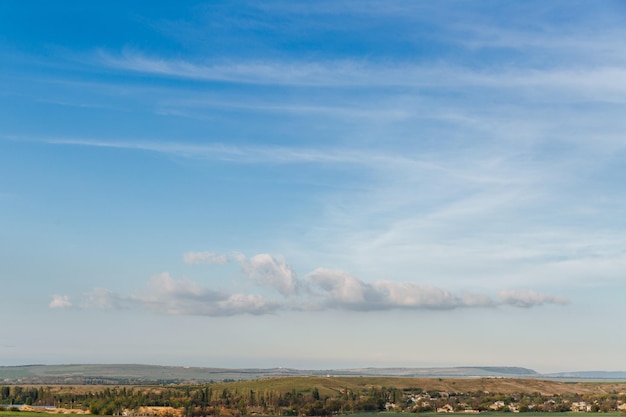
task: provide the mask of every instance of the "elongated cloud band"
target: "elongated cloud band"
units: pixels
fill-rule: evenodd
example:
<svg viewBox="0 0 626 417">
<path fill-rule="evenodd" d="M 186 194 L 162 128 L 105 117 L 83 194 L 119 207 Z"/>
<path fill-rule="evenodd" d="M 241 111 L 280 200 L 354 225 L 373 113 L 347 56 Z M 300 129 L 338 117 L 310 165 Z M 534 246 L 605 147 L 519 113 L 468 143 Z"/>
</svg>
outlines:
<svg viewBox="0 0 626 417">
<path fill-rule="evenodd" d="M 208 81 L 229 82 L 247 84 L 303 86 L 397 86 L 414 87 L 427 86 L 448 87 L 457 85 L 507 88 L 523 86 L 563 89 L 574 88 L 578 91 L 586 91 L 601 90 L 609 93 L 612 87 L 624 92 L 623 82 L 626 77 L 626 71 L 618 66 L 609 66 L 587 69 L 555 68 L 546 70 L 536 69 L 521 71 L 500 70 L 496 72 L 479 72 L 463 68 L 424 66 L 399 62 L 394 65 L 379 66 L 371 62 L 354 60 L 319 62 L 247 62 L 225 63 L 201 63 L 158 57 L 150 57 L 137 52 L 125 51 L 121 54 L 112 54 L 101 50 L 95 60 L 97 64 L 120 70 L 167 77 Z"/>
<path fill-rule="evenodd" d="M 559 297 L 543 294 L 539 294 L 532 291 L 501 291 L 498 296 L 499 300 L 503 303 L 517 307 L 527 308 L 539 305 L 548 304 L 567 304 L 568 300 L 563 297 Z"/>
<path fill-rule="evenodd" d="M 308 275 L 308 282 L 323 292 L 327 308 L 336 308 L 367 311 L 372 310 L 405 309 L 451 309 L 463 307 L 488 307 L 496 304 L 489 296 L 468 294 L 456 295 L 446 290 L 436 287 L 419 285 L 414 283 L 383 280 L 372 283 L 366 283 L 343 271 L 319 268 Z"/>
<path fill-rule="evenodd" d="M 82 296 L 77 304 L 73 303 L 68 295 L 54 295 L 49 308 L 93 307 L 111 309 L 143 308 L 162 314 L 176 315 L 229 316 L 243 314 L 261 315 L 285 311 L 320 311 L 333 309 L 365 312 L 389 310 L 449 310 L 463 308 L 484 308 L 502 306 L 527 308 L 549 304 L 563 305 L 569 303 L 566 298 L 529 291 L 502 290 L 496 298 L 486 294 L 463 293 L 459 294 L 438 287 L 421 285 L 411 282 L 398 282 L 387 280 L 380 280 L 368 283 L 342 270 L 318 268 L 300 279 L 284 258 L 265 254 L 258 254 L 249 258 L 242 254 L 221 255 L 210 252 L 188 252 L 183 255 L 184 262 L 191 265 L 204 264 L 222 265 L 231 262 L 240 264 L 242 278 L 263 293 L 269 291 L 274 292 L 274 297 L 258 294 L 234 293 L 205 287 L 186 278 L 174 279 L 167 271 L 152 277 L 146 289 L 142 290 L 139 295 L 124 295 L 100 288 Z"/>
</svg>

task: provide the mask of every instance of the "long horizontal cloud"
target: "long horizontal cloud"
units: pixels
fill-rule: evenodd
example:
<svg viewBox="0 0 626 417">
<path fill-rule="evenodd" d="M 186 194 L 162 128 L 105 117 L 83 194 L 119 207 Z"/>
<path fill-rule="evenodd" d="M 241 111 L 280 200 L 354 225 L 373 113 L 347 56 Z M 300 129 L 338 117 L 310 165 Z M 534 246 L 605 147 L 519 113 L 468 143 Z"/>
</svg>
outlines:
<svg viewBox="0 0 626 417">
<path fill-rule="evenodd" d="M 391 154 L 385 155 L 378 152 L 366 152 L 337 148 L 318 149 L 277 146 L 227 146 L 220 143 L 188 144 L 178 142 L 105 140 L 84 138 L 6 138 L 11 140 L 39 142 L 54 145 L 79 146 L 98 148 L 110 148 L 153 152 L 186 158 L 205 159 L 214 159 L 244 163 L 298 164 L 303 163 L 320 164 L 348 164 L 373 166 L 408 165 L 434 168 L 435 164 Z"/>
<path fill-rule="evenodd" d="M 279 294 L 279 299 L 270 299 L 258 294 L 231 293 L 204 287 L 188 279 L 176 279 L 166 272 L 154 276 L 140 295 L 124 295 L 100 288 L 82 296 L 78 308 L 95 308 L 116 309 L 143 308 L 163 314 L 178 315 L 227 316 L 243 314 L 261 315 L 284 311 L 317 311 L 335 309 L 357 311 L 406 310 L 446 310 L 464 308 L 485 308 L 503 305 L 521 308 L 527 308 L 549 304 L 567 305 L 567 298 L 527 291 L 501 291 L 496 299 L 486 294 L 456 293 L 437 287 L 420 285 L 412 282 L 398 282 L 383 280 L 368 283 L 344 271 L 324 268 L 317 268 L 300 280 L 283 258 L 260 253 L 248 259 L 244 254 L 218 255 L 212 252 L 189 252 L 182 257 L 188 264 L 238 262 L 241 266 L 242 276 L 257 286 L 274 290 Z M 54 295 L 49 308 L 72 308 L 73 304 L 68 296 Z"/>
<path fill-rule="evenodd" d="M 169 273 L 165 272 L 151 278 L 147 289 L 143 290 L 140 295 L 124 295 L 102 289 L 96 289 L 85 295 L 80 305 L 83 308 L 96 307 L 110 309 L 144 308 L 156 312 L 171 315 L 230 316 L 240 314 L 251 314 L 256 315 L 272 313 L 280 306 L 260 296 L 251 294 L 232 294 L 205 288 L 187 279 L 173 279 Z"/>
<path fill-rule="evenodd" d="M 626 70 L 618 66 L 609 66 L 589 68 L 560 68 L 538 69 L 529 68 L 516 71 L 505 69 L 480 71 L 459 67 L 441 66 L 421 66 L 409 63 L 399 63 L 383 66 L 367 61 L 289 62 L 196 63 L 182 60 L 149 57 L 135 52 L 128 51 L 116 55 L 100 51 L 97 64 L 121 70 L 153 75 L 196 80 L 230 82 L 248 84 L 310 86 L 347 86 L 388 87 L 396 86 L 413 87 L 483 87 L 506 88 L 537 87 L 576 91 L 597 96 L 599 91 L 615 96 L 616 90 L 623 93 Z"/>
<path fill-rule="evenodd" d="M 567 298 L 543 294 L 539 294 L 533 291 L 503 291 L 498 294 L 498 297 L 501 303 L 523 308 L 527 308 L 545 304 L 559 304 L 563 305 L 569 302 Z"/>
<path fill-rule="evenodd" d="M 485 307 L 493 307 L 499 305 L 507 305 L 515 307 L 526 308 L 548 304 L 556 304 L 563 305 L 569 303 L 566 298 L 523 290 L 519 291 L 510 290 L 499 292 L 497 301 L 485 294 L 476 294 L 470 293 L 456 294 L 441 288 L 430 286 L 424 286 L 408 282 L 396 282 L 385 280 L 377 281 L 373 283 L 366 283 L 343 271 L 319 268 L 307 276 L 308 281 L 322 292 L 325 308 L 333 308 L 368 311 L 373 310 L 406 309 L 447 309 Z"/>
<path fill-rule="evenodd" d="M 311 284 L 321 290 L 327 308 L 336 308 L 367 311 L 372 310 L 405 309 L 449 309 L 461 307 L 487 306 L 494 305 L 487 296 L 480 305 L 440 288 L 419 285 L 405 282 L 399 283 L 388 281 L 377 281 L 371 284 L 366 283 L 343 271 L 320 268 L 311 273 L 307 278 Z"/>
<path fill-rule="evenodd" d="M 257 295 L 245 294 L 231 294 L 203 288 L 195 283 L 188 280 L 175 280 L 167 273 L 162 273 L 152 279 L 147 295 L 133 298 L 135 302 L 148 306 L 154 310 L 171 314 L 218 316 L 224 316 L 247 313 L 252 314 L 266 314 L 276 310 L 277 305 Z"/>
</svg>

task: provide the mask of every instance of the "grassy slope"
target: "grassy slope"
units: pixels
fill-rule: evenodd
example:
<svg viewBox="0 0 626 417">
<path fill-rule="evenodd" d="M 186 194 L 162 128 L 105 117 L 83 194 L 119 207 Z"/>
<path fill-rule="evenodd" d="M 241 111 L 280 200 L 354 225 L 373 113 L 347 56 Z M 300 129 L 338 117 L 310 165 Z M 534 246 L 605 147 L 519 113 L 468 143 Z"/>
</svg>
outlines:
<svg viewBox="0 0 626 417">
<path fill-rule="evenodd" d="M 284 393 L 294 390 L 301 392 L 309 392 L 316 387 L 322 396 L 332 397 L 347 388 L 354 391 L 375 387 L 392 387 L 400 389 L 412 389 L 419 388 L 426 391 L 441 391 L 465 393 L 470 392 L 485 391 L 504 394 L 540 392 L 545 395 L 564 394 L 603 394 L 615 392 L 620 393 L 626 392 L 626 382 L 621 383 L 597 382 L 582 382 L 570 383 L 532 379 L 504 378 L 466 378 L 458 379 L 375 377 L 322 377 L 313 376 L 305 377 L 270 378 L 224 383 L 214 383 L 209 386 L 214 390 L 230 389 L 242 392 L 252 390 L 256 392 L 269 391 L 276 391 Z M 72 391 L 76 393 L 97 392 L 108 386 L 88 385 L 59 385 L 43 384 L 54 392 L 65 392 Z M 141 386 L 133 386 L 132 389 L 141 389 Z"/>
<path fill-rule="evenodd" d="M 273 378 L 267 379 L 213 384 L 214 389 L 228 388 L 232 389 L 260 391 L 265 390 L 274 390 L 282 392 L 297 391 L 306 391 L 317 387 L 321 394 L 330 396 L 346 388 L 353 390 L 359 390 L 372 387 L 421 388 L 428 391 L 432 390 L 454 392 L 465 392 L 486 391 L 505 394 L 514 393 L 529 393 L 538 392 L 548 395 L 573 393 L 584 394 L 601 394 L 613 392 L 626 392 L 626 383 L 601 383 L 587 382 L 569 383 L 531 379 L 505 379 L 501 378 L 465 379 L 402 378 L 385 377 L 294 377 L 290 378 Z"/>
</svg>

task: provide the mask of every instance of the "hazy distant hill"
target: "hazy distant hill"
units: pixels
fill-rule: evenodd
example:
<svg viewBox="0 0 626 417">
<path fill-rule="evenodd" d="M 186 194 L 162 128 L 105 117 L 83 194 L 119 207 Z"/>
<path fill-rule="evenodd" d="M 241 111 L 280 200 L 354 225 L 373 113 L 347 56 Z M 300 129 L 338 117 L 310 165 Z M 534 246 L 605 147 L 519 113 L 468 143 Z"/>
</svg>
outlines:
<svg viewBox="0 0 626 417">
<path fill-rule="evenodd" d="M 564 378 L 585 379 L 608 380 L 619 380 L 626 381 L 626 372 L 622 371 L 576 371 L 572 372 L 565 372 L 545 374 L 546 377 L 555 378 Z"/>
<path fill-rule="evenodd" d="M 87 364 L 74 365 L 37 365 L 0 367 L 0 381 L 26 383 L 55 383 L 96 384 L 119 383 L 134 384 L 149 383 L 199 382 L 233 380 L 243 380 L 287 376 L 369 376 L 414 377 L 451 377 L 458 378 L 481 377 L 513 377 L 534 378 L 542 376 L 531 369 L 515 367 L 462 367 L 440 368 L 368 368 L 329 370 L 301 370 L 285 368 L 259 369 L 236 369 L 162 366 L 129 364 L 109 365 Z"/>
<path fill-rule="evenodd" d="M 626 372 L 607 372 L 601 371 L 569 372 L 541 374 L 530 369 L 518 367 L 450 367 L 428 368 L 364 368 L 321 370 L 303 370 L 284 368 L 258 369 L 238 369 L 164 366 L 129 364 L 74 364 L 72 365 L 37 365 L 0 367 L 0 383 L 14 383 L 85 384 L 145 384 L 192 383 L 227 381 L 238 381 L 277 377 L 300 376 L 310 376 L 395 377 L 426 378 L 516 378 L 534 379 L 626 381 Z"/>
<path fill-rule="evenodd" d="M 98 384 L 107 383 L 143 383 L 200 382 L 230 380 L 253 379 L 272 376 L 279 376 L 302 375 L 298 373 L 293 374 L 287 370 L 275 369 L 259 370 L 164 366 L 129 364 L 72 364 L 70 365 L 37 365 L 0 367 L 0 380 L 26 382 L 73 383 L 94 383 Z"/>
<path fill-rule="evenodd" d="M 443 368 L 362 368 L 341 370 L 317 371 L 317 374 L 326 374 L 334 376 L 391 376 L 414 377 L 455 377 L 459 378 L 468 377 L 537 377 L 541 375 L 531 369 L 515 367 L 447 367 Z"/>
</svg>

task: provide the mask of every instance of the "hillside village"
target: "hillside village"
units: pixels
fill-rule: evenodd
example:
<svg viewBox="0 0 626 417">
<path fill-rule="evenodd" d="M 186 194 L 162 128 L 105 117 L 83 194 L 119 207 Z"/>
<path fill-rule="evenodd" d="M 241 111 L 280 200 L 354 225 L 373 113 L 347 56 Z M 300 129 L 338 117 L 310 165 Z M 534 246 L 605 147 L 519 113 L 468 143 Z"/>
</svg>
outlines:
<svg viewBox="0 0 626 417">
<path fill-rule="evenodd" d="M 416 412 L 457 413 L 466 413 L 470 414 L 490 411 L 519 413 L 520 412 L 597 412 L 626 411 L 626 393 L 622 392 L 603 395 L 544 395 L 540 393 L 504 395 L 485 392 L 462 393 L 445 391 L 432 393 L 425 392 L 415 395 L 407 395 L 408 402 L 404 408 L 395 403 L 386 403 L 385 410 L 396 410 Z"/>
</svg>

